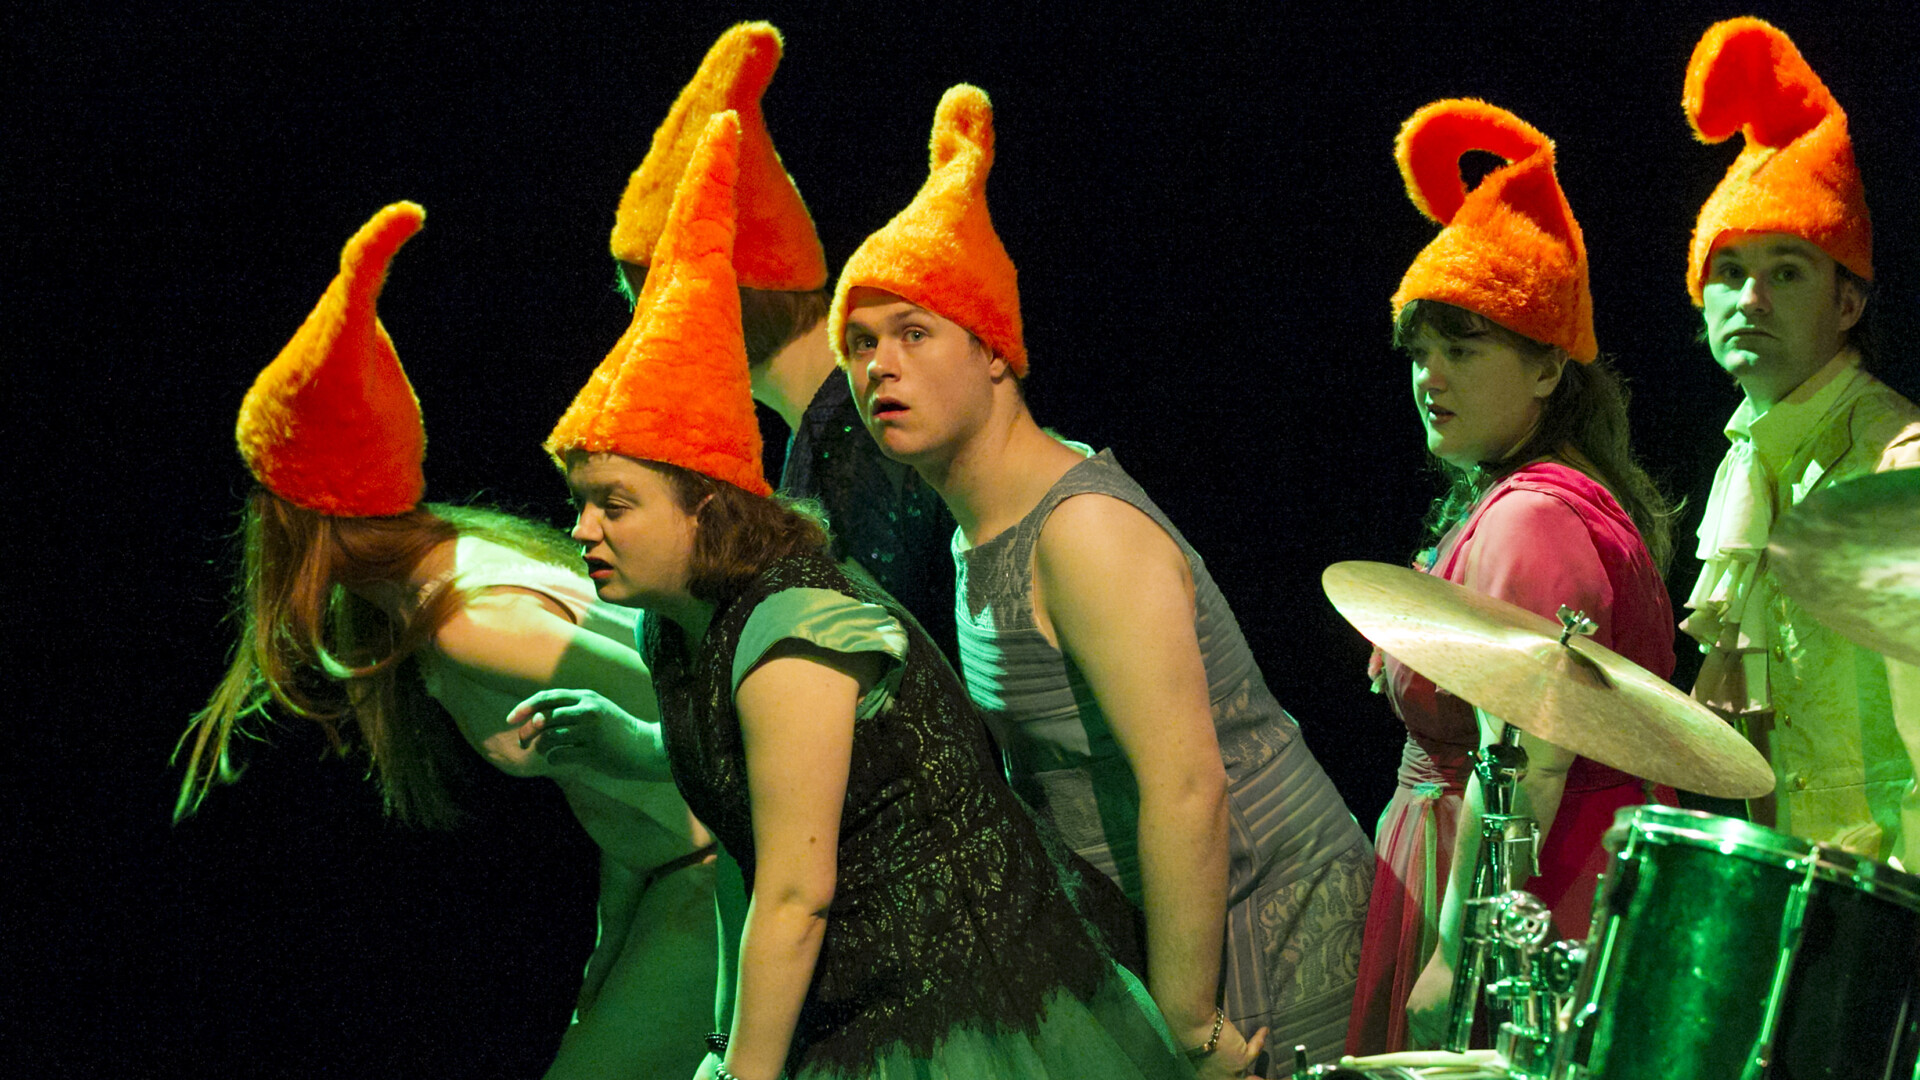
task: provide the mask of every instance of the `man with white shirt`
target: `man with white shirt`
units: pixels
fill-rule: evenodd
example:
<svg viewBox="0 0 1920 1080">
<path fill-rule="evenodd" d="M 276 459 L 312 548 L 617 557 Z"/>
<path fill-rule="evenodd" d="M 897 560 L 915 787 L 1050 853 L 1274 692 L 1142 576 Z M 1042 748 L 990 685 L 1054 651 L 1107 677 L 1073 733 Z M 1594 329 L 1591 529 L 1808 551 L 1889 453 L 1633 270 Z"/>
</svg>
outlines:
<svg viewBox="0 0 1920 1080">
<path fill-rule="evenodd" d="M 1864 856 L 1920 868 L 1920 795 L 1913 780 L 1920 755 L 1920 699 L 1901 691 L 1898 711 L 1888 685 L 1914 685 L 1914 673 L 1850 642 L 1821 624 L 1780 591 L 1765 557 L 1767 538 L 1777 518 L 1820 487 L 1880 469 L 1920 465 L 1920 440 L 1901 435 L 1920 420 L 1920 409 L 1865 371 L 1859 341 L 1872 284 L 1871 225 L 1842 110 L 1784 33 L 1755 18 L 1717 23 L 1698 44 L 1689 68 L 1683 105 L 1701 140 L 1716 142 L 1744 130 L 1745 147 L 1701 211 L 1692 242 L 1688 287 L 1704 316 L 1706 344 L 1745 396 L 1725 429 L 1731 446 L 1719 467 L 1698 536 L 1703 567 L 1682 626 L 1707 652 L 1693 695 L 1742 726 L 1776 770 L 1776 793 L 1750 805 L 1755 821 Z"/>
</svg>

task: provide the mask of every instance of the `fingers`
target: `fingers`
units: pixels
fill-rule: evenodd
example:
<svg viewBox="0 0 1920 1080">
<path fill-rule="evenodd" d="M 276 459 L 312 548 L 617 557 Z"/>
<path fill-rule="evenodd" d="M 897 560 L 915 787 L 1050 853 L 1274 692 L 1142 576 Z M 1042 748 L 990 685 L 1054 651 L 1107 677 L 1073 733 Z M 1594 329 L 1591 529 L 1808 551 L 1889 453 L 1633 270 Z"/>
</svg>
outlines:
<svg viewBox="0 0 1920 1080">
<path fill-rule="evenodd" d="M 505 726 L 512 728 L 524 726 L 536 713 L 545 712 L 552 708 L 581 702 L 594 695 L 592 691 L 587 691 L 563 688 L 549 688 L 530 695 L 514 707 L 505 717 Z"/>
</svg>

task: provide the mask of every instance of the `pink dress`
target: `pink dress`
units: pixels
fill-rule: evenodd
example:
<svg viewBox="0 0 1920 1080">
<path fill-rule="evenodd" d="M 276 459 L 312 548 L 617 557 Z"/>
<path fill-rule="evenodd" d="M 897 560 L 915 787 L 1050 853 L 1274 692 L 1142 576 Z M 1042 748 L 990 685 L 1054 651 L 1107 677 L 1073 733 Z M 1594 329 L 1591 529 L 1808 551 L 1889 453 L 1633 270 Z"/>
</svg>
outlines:
<svg viewBox="0 0 1920 1080">
<path fill-rule="evenodd" d="M 1675 629 L 1667 591 L 1635 526 L 1605 487 L 1572 468 L 1547 462 L 1524 467 L 1489 489 L 1466 519 L 1444 537 L 1426 571 L 1554 619 L 1562 603 L 1583 611 L 1600 625 L 1592 638 L 1665 679 L 1673 674 Z M 1386 690 L 1408 733 L 1396 790 L 1376 830 L 1377 863 L 1347 1049 L 1357 1055 L 1406 1049 L 1405 1001 L 1437 943 L 1438 912 L 1447 882 L 1464 789 L 1478 737 L 1472 706 L 1386 656 L 1381 672 Z M 1541 874 L 1525 886 L 1553 909 L 1556 937 L 1586 938 L 1596 882 L 1607 858 L 1600 841 L 1618 809 L 1648 801 L 1647 785 L 1636 778 L 1582 757 L 1572 764 L 1555 822 L 1539 856 Z M 1672 792 L 1659 788 L 1659 801 L 1672 803 Z"/>
</svg>

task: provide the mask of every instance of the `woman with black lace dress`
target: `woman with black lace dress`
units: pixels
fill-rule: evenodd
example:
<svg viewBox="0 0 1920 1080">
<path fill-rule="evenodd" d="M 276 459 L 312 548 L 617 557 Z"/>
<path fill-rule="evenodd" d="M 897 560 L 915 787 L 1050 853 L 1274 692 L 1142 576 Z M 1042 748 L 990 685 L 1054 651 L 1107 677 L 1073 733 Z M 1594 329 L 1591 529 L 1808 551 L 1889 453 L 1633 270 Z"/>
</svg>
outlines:
<svg viewBox="0 0 1920 1080">
<path fill-rule="evenodd" d="M 737 295 L 730 263 L 738 127 L 728 112 L 711 122 L 683 180 L 632 327 L 561 420 L 546 446 L 563 465 L 580 514 L 574 529 L 601 600 L 647 609 L 643 644 L 662 709 L 666 760 L 684 797 L 740 866 L 750 901 L 740 931 L 737 991 L 727 1036 L 716 1033 L 699 1077 L 1191 1077 L 1143 986 L 1117 964 L 1075 903 L 1087 881 L 1042 836 L 1004 779 L 982 723 L 937 647 L 888 595 L 826 557 L 827 533 L 810 515 L 767 496 L 740 332 Z M 622 720 L 617 708 L 588 692 L 549 691 L 524 702 L 513 718 L 543 752 L 591 743 Z"/>
</svg>

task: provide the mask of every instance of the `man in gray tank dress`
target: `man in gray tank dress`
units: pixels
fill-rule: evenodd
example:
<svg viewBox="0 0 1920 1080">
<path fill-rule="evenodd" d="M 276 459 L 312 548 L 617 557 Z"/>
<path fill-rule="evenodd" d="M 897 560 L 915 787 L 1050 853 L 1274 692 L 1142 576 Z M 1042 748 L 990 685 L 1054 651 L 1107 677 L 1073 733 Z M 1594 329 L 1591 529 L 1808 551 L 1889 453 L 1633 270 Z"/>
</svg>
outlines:
<svg viewBox="0 0 1920 1080">
<path fill-rule="evenodd" d="M 848 260 L 829 313 L 830 333 L 868 430 L 888 456 L 912 465 L 943 498 L 956 517 L 957 623 L 967 689 L 994 726 L 1016 788 L 1085 857 L 1117 881 L 1145 914 L 1149 989 L 1201 1076 L 1234 1076 L 1259 1063 L 1266 1028 L 1280 1047 L 1303 1043 L 1318 1060 L 1339 1055 L 1351 1006 L 1374 860 L 1370 844 L 1260 674 L 1236 621 L 1200 558 L 1108 452 L 1090 456 L 1042 431 L 1026 408 L 1019 384 L 1026 370 L 1014 269 L 988 218 L 983 187 L 992 156 L 991 112 L 984 93 L 958 86 L 944 97 L 934 125 L 931 176 L 914 202 Z"/>
</svg>

